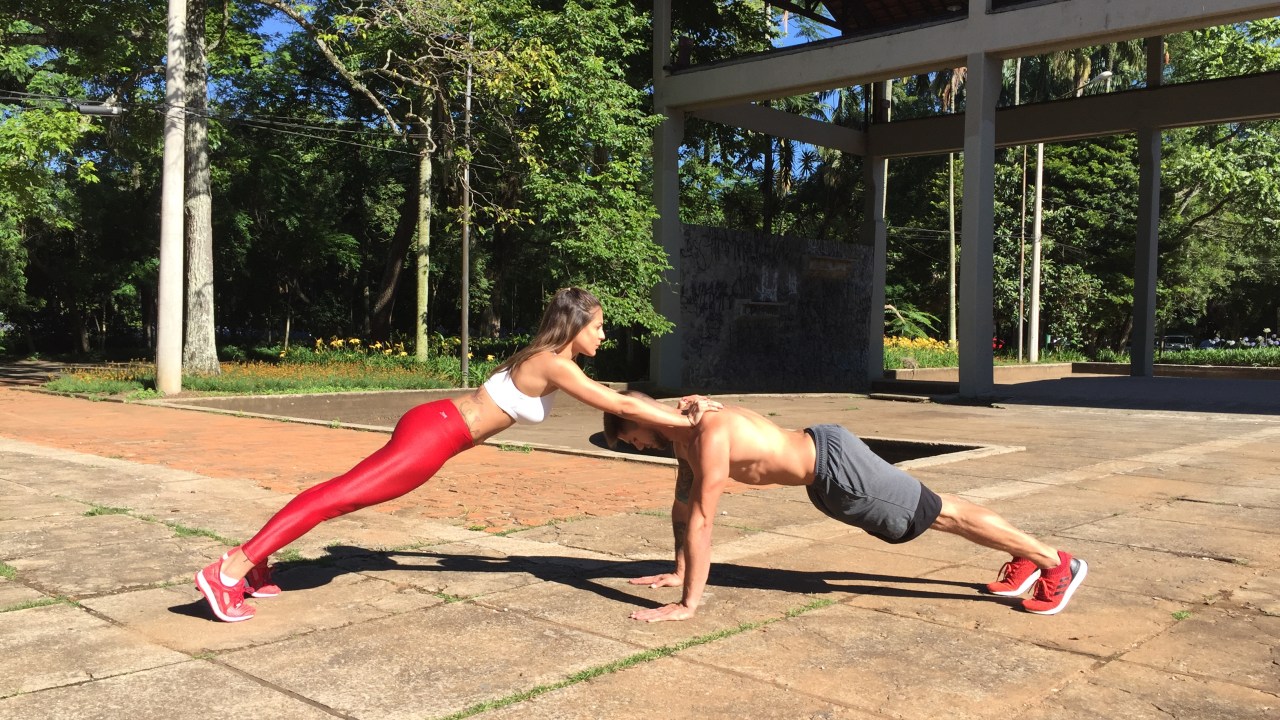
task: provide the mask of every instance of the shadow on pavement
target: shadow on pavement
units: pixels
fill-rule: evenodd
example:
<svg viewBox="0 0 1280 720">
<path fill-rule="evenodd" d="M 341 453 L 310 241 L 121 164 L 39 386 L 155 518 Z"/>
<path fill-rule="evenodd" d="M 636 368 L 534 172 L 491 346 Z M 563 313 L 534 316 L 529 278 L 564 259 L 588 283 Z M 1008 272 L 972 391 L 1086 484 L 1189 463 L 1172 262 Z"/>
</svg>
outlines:
<svg viewBox="0 0 1280 720">
<path fill-rule="evenodd" d="M 625 605 L 656 607 L 662 603 L 641 598 L 597 581 L 607 579 L 624 579 L 670 572 L 670 561 L 607 560 L 561 556 L 491 556 L 415 551 L 374 551 L 352 546 L 328 547 L 329 556 L 314 560 L 281 562 L 273 566 L 273 578 L 286 593 L 323 587 L 341 574 L 396 570 L 402 571 L 486 573 L 526 573 L 544 581 L 554 582 L 590 592 Z M 948 580 L 840 571 L 803 571 L 728 563 L 714 563 L 708 586 L 776 591 L 815 595 L 833 592 L 889 597 L 997 602 L 1011 606 L 1018 600 L 981 594 L 982 584 Z M 171 612 L 198 617 L 209 615 L 202 600 L 191 604 L 170 607 Z M 941 588 L 954 588 L 964 592 L 945 592 Z"/>
<path fill-rule="evenodd" d="M 1050 406 L 1216 413 L 1259 414 L 1280 415 L 1280 380 L 1162 377 L 1088 376 L 1045 380 L 995 386 L 993 393 L 998 403 L 1009 405 L 1046 405 Z"/>
</svg>

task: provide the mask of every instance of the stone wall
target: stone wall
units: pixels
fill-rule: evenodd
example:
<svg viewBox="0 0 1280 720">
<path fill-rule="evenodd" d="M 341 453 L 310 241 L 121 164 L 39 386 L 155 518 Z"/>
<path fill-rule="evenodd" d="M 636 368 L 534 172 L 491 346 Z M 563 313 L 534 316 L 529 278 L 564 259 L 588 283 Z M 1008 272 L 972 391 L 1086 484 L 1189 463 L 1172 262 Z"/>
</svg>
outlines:
<svg viewBox="0 0 1280 720">
<path fill-rule="evenodd" d="M 825 240 L 810 240 L 698 226 L 685 226 L 681 259 L 681 313 L 683 386 L 694 390 L 753 392 L 852 392 L 866 389 L 867 318 L 871 280 L 870 247 Z"/>
</svg>

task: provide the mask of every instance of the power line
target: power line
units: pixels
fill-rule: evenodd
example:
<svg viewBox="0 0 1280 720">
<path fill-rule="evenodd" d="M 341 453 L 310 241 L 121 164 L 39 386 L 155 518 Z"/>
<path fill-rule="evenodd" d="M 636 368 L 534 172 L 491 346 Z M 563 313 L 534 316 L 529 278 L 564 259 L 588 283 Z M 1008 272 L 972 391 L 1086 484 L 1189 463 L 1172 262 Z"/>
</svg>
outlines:
<svg viewBox="0 0 1280 720">
<path fill-rule="evenodd" d="M 243 125 L 250 128 L 305 138 L 325 142 L 347 145 L 372 150 L 412 156 L 416 157 L 419 153 L 377 145 L 293 130 L 273 126 L 242 118 L 226 117 L 189 110 L 183 110 L 188 115 L 200 117 L 219 122 Z M 386 134 L 387 138 L 398 138 L 406 136 Z M 163 114 L 162 110 L 158 108 L 150 108 L 159 114 Z M 317 129 L 314 125 L 309 127 Z"/>
<path fill-rule="evenodd" d="M 399 134 L 369 129 L 362 130 L 338 128 L 326 125 L 296 122 L 291 123 L 230 116 L 213 113 L 202 113 L 183 107 L 182 111 L 186 114 L 224 123 L 240 124 L 253 128 L 325 142 L 343 144 L 370 150 L 415 156 L 419 153 L 374 144 L 358 142 L 302 131 L 306 130 L 382 136 L 389 139 L 412 139 L 424 136 L 413 134 Z M 73 98 L 84 102 L 76 103 L 68 96 L 5 90 L 5 95 L 0 96 L 0 101 L 27 102 L 38 100 L 57 102 L 71 107 L 84 114 L 95 115 L 118 114 L 120 108 L 142 109 L 164 114 L 171 106 L 166 103 L 147 104 L 139 103 L 91 103 L 83 98 Z M 359 122 L 334 120 L 333 122 Z"/>
</svg>

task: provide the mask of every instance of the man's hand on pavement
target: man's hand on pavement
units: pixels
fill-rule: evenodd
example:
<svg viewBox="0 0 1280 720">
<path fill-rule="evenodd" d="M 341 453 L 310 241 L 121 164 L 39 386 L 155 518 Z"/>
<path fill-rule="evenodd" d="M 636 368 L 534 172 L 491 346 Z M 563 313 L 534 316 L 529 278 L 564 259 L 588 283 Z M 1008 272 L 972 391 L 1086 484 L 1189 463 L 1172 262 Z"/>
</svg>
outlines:
<svg viewBox="0 0 1280 720">
<path fill-rule="evenodd" d="M 680 587 L 683 583 L 683 577 L 674 573 L 664 573 L 660 574 L 629 579 L 629 583 L 633 585 L 646 585 L 651 588 L 670 587 Z"/>
<path fill-rule="evenodd" d="M 633 619 L 648 622 L 677 621 L 689 619 L 693 617 L 696 611 L 682 604 L 677 603 L 667 605 L 657 608 L 634 611 L 629 617 Z"/>
</svg>

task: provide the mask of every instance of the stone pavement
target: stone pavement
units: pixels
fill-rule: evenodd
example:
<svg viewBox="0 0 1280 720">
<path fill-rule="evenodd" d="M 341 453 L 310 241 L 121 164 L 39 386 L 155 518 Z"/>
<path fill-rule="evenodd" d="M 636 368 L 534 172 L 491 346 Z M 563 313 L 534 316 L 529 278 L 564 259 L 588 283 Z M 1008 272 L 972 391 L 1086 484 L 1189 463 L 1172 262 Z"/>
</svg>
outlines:
<svg viewBox="0 0 1280 720">
<path fill-rule="evenodd" d="M 206 718 L 224 715 L 313 718 L 1022 718 L 1277 718 L 1280 714 L 1280 411 L 1276 384 L 1173 386 L 1113 377 L 1114 384 L 999 386 L 1008 399 L 992 406 L 894 402 L 850 395 L 727 397 L 788 426 L 838 421 L 865 436 L 951 443 L 986 448 L 903 463 L 932 488 L 984 502 L 1024 528 L 1089 560 L 1092 571 L 1067 612 L 1050 618 L 1017 612 L 1014 601 L 978 593 L 1005 558 L 950 536 L 931 532 L 907 545 L 887 545 L 821 516 L 795 488 L 741 489 L 722 501 L 707 603 L 690 622 L 646 625 L 626 619 L 631 610 L 677 599 L 679 590 L 632 588 L 625 578 L 663 570 L 670 562 L 670 466 L 603 453 L 590 443 L 599 415 L 565 402 L 535 434 L 518 428 L 449 462 L 437 478 L 405 498 L 325 523 L 277 558 L 283 597 L 257 601 L 258 618 L 234 625 L 214 622 L 190 582 L 193 572 L 251 533 L 296 490 L 343 470 L 382 443 L 382 434 L 341 426 L 386 413 L 387 399 L 341 416 L 310 411 L 312 424 L 158 406 L 89 401 L 0 388 L 0 718 Z"/>
</svg>

